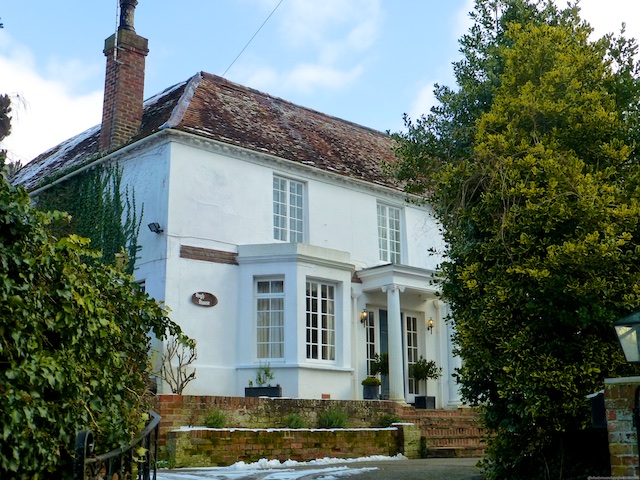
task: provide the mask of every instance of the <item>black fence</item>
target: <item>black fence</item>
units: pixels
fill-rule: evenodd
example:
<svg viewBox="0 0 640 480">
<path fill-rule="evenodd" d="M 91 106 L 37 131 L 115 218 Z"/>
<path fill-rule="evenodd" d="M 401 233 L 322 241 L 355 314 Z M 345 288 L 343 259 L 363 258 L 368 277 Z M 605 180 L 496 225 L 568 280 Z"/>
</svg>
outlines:
<svg viewBox="0 0 640 480">
<path fill-rule="evenodd" d="M 74 480 L 121 480 L 126 479 L 149 480 L 156 480 L 156 463 L 158 428 L 161 418 L 159 414 L 154 411 L 150 411 L 150 420 L 139 437 L 132 441 L 127 447 L 114 450 L 108 453 L 96 457 L 93 431 L 88 430 L 79 432 L 76 438 L 74 469 Z"/>
</svg>

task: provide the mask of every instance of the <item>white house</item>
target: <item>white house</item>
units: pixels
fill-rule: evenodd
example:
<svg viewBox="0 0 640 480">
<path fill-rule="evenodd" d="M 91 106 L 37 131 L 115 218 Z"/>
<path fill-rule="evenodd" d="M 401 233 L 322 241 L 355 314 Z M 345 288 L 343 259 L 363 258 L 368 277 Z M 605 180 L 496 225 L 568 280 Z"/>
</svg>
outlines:
<svg viewBox="0 0 640 480">
<path fill-rule="evenodd" d="M 459 405 L 458 390 L 452 375 L 459 359 L 453 356 L 446 305 L 437 299 L 432 277 L 439 259 L 428 251 L 442 248 L 442 239 L 427 206 L 407 202 L 402 189 L 383 173 L 382 162 L 393 161 L 392 140 L 385 134 L 299 106 L 202 72 L 142 103 L 146 41 L 133 31 L 133 2 L 123 1 L 119 33 L 106 41 L 107 74 L 103 123 L 37 157 L 15 176 L 12 182 L 24 185 L 35 196 L 51 185 L 47 178 L 60 182 L 98 163 L 117 163 L 123 168 L 123 184 L 135 190 L 138 205 L 144 204 L 143 225 L 157 223 L 161 231 L 142 230 L 138 240 L 142 248 L 135 273 L 150 295 L 166 303 L 173 319 L 199 344 L 195 378 L 184 393 L 241 396 L 260 363 L 270 363 L 284 396 L 303 398 L 362 399 L 361 382 L 375 353 L 389 352 L 390 371 L 384 386 L 389 399 L 412 403 L 418 392 L 408 368 L 419 356 L 435 360 L 444 373 L 440 379 L 429 381 L 428 391 L 442 408 Z M 132 97 L 139 108 L 131 108 L 124 98 Z"/>
</svg>

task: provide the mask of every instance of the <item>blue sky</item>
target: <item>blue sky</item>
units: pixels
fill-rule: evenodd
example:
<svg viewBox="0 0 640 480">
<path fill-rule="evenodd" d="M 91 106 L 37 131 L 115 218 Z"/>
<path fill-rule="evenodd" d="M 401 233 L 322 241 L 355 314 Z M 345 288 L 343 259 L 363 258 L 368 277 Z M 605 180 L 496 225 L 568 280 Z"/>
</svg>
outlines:
<svg viewBox="0 0 640 480">
<path fill-rule="evenodd" d="M 139 0 L 134 20 L 137 33 L 149 39 L 145 97 L 150 96 L 201 71 L 221 75 L 276 6 L 280 5 L 239 59 L 227 72 L 225 78 L 313 109 L 383 131 L 401 129 L 403 112 L 415 117 L 427 111 L 433 102 L 433 83 L 454 84 L 451 63 L 459 57 L 457 40 L 467 29 L 473 0 L 281 0 Z M 0 4 L 0 18 L 5 27 L 0 32 L 0 92 L 15 96 L 12 133 L 2 144 L 12 160 L 27 161 L 48 148 L 100 122 L 105 68 L 104 41 L 116 28 L 118 0 L 21 0 Z M 582 0 L 583 12 L 599 34 L 618 30 L 622 21 L 627 22 L 630 34 L 640 38 L 640 0 Z"/>
</svg>

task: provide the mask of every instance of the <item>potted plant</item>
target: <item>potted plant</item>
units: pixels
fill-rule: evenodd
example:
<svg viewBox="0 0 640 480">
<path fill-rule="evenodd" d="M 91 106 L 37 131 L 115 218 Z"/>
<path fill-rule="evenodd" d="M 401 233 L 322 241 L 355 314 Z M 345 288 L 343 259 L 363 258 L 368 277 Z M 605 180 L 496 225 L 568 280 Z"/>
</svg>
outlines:
<svg viewBox="0 0 640 480">
<path fill-rule="evenodd" d="M 271 382 L 275 377 L 273 370 L 271 368 L 269 363 L 263 364 L 261 362 L 255 377 L 255 384 L 258 386 L 253 386 L 254 382 L 249 379 L 249 387 L 245 387 L 245 397 L 282 397 L 282 389 L 280 385 L 271 386 Z"/>
<path fill-rule="evenodd" d="M 371 365 L 371 375 L 375 375 L 379 374 L 384 375 L 389 375 L 389 364 L 388 353 L 383 353 L 381 354 L 375 353 L 373 361 Z"/>
<path fill-rule="evenodd" d="M 426 381 L 429 379 L 436 379 L 441 376 L 442 368 L 437 367 L 434 360 L 426 360 L 421 356 L 411 367 L 410 371 L 411 375 L 418 384 L 418 392 L 419 390 L 420 382 L 425 380 L 425 396 L 415 396 L 415 404 L 416 408 L 431 409 L 435 409 L 435 396 L 427 396 L 427 385 Z"/>
<path fill-rule="evenodd" d="M 381 384 L 381 380 L 374 376 L 368 376 L 361 382 L 363 386 L 363 399 L 368 400 L 372 400 L 379 399 L 379 388 Z"/>
</svg>

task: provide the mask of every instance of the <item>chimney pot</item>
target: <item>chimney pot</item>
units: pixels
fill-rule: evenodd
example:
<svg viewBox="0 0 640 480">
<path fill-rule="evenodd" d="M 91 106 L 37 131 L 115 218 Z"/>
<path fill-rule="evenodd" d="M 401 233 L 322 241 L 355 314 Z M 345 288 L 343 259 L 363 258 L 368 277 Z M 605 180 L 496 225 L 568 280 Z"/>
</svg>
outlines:
<svg viewBox="0 0 640 480">
<path fill-rule="evenodd" d="M 137 0 L 120 0 L 120 22 L 119 29 L 129 30 L 135 32 L 134 23 L 134 12 L 138 2 Z"/>
</svg>

